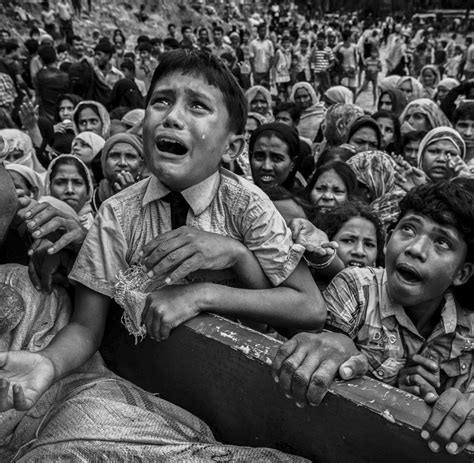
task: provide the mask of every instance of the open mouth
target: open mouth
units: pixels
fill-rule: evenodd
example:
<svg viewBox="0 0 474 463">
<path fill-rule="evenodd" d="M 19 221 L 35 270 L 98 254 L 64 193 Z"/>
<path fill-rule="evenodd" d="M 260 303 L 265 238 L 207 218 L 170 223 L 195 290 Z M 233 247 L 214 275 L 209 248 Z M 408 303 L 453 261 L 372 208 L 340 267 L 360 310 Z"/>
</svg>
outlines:
<svg viewBox="0 0 474 463">
<path fill-rule="evenodd" d="M 403 280 L 409 283 L 417 283 L 421 281 L 422 279 L 421 275 L 419 273 L 416 269 L 409 265 L 405 264 L 399 264 L 396 266 L 396 270 L 400 276 Z"/>
<path fill-rule="evenodd" d="M 156 146 L 159 151 L 169 153 L 180 156 L 184 155 L 188 152 L 188 148 L 182 143 L 177 140 L 163 137 L 156 139 Z"/>
<path fill-rule="evenodd" d="M 360 261 L 351 261 L 346 265 L 349 267 L 356 267 L 361 268 L 366 266 L 365 263 L 364 263 Z"/>
<path fill-rule="evenodd" d="M 272 182 L 274 181 L 274 177 L 272 176 L 266 175 L 262 175 L 260 178 L 262 182 L 267 183 Z"/>
</svg>

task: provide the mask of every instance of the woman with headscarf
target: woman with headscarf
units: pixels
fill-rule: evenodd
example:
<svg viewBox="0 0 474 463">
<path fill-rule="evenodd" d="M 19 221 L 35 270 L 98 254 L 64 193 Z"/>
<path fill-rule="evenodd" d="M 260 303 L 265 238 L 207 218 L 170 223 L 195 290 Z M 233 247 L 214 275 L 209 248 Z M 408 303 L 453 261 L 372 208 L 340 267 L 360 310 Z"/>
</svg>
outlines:
<svg viewBox="0 0 474 463">
<path fill-rule="evenodd" d="M 448 77 L 449 78 L 442 79 L 438 84 L 435 95 L 433 99 L 435 100 L 437 104 L 441 105 L 449 92 L 460 85 L 460 83 L 457 79 Z"/>
<path fill-rule="evenodd" d="M 424 91 L 424 96 L 433 99 L 438 85 L 440 81 L 440 74 L 437 66 L 429 64 L 424 66 L 421 70 L 419 79 L 423 87 Z"/>
<path fill-rule="evenodd" d="M 126 107 L 131 110 L 144 108 L 144 102 L 143 97 L 134 81 L 124 78 L 115 83 L 114 87 L 113 87 L 108 107 L 110 111 L 118 107 Z"/>
<path fill-rule="evenodd" d="M 109 138 L 102 149 L 101 160 L 101 165 L 104 178 L 100 182 L 94 191 L 92 199 L 92 206 L 94 211 L 98 211 L 101 204 L 106 200 L 117 193 L 140 180 L 144 165 L 143 156 L 143 145 L 140 138 L 130 133 L 119 133 Z"/>
<path fill-rule="evenodd" d="M 85 131 L 77 134 L 73 141 L 72 146 L 71 154 L 75 155 L 85 163 L 88 168 L 90 168 L 92 161 L 100 152 L 104 146 L 105 140 L 99 135 L 93 132 Z"/>
<path fill-rule="evenodd" d="M 418 152 L 418 166 L 431 181 L 436 181 L 447 180 L 457 176 L 459 172 L 465 165 L 463 162 L 466 152 L 466 146 L 464 141 L 460 134 L 452 128 L 447 126 L 441 126 L 433 129 L 427 133 L 421 142 Z"/>
<path fill-rule="evenodd" d="M 47 202 L 56 207 L 61 206 L 56 200 L 50 200 L 50 196 L 65 203 L 73 209 L 83 227 L 89 229 L 93 222 L 95 215 L 91 206 L 91 201 L 93 189 L 93 185 L 91 176 L 87 167 L 78 157 L 70 154 L 64 154 L 56 158 L 51 162 L 46 175 L 45 184 L 45 194 L 40 200 L 40 202 Z"/>
<path fill-rule="evenodd" d="M 429 131 L 436 127 L 443 126 L 451 127 L 451 123 L 438 105 L 433 100 L 426 98 L 420 98 L 409 103 L 400 116 L 401 130 L 402 134 L 412 131 L 417 130 Z"/>
<path fill-rule="evenodd" d="M 4 129 L 0 131 L 0 135 L 6 139 L 9 147 L 9 151 L 4 161 L 23 165 L 30 168 L 41 175 L 45 173 L 45 169 L 41 164 L 37 157 L 32 141 L 29 135 L 17 129 Z"/>
<path fill-rule="evenodd" d="M 272 100 L 270 91 L 264 87 L 260 85 L 255 85 L 250 88 L 246 91 L 246 95 L 249 109 L 250 112 L 254 112 L 260 114 L 265 117 L 266 122 L 273 122 L 272 104 Z"/>
<path fill-rule="evenodd" d="M 328 107 L 338 103 L 348 104 L 352 104 L 354 99 L 354 95 L 347 87 L 340 85 L 331 87 L 324 93 L 323 98 L 324 101 Z"/>
<path fill-rule="evenodd" d="M 378 124 L 371 116 L 361 116 L 353 121 L 349 129 L 347 140 L 347 143 L 353 147 L 358 152 L 374 150 L 380 150 L 382 143 L 382 135 Z"/>
<path fill-rule="evenodd" d="M 32 169 L 24 165 L 12 163 L 8 163 L 5 167 L 7 171 L 10 175 L 16 188 L 24 191 L 25 195 L 36 200 L 43 194 L 44 188 L 44 182 L 42 177 Z"/>
<path fill-rule="evenodd" d="M 410 102 L 416 99 L 422 98 L 424 95 L 424 90 L 422 84 L 415 77 L 409 76 L 404 76 L 399 79 L 396 86 L 405 96 L 408 102 Z"/>
<path fill-rule="evenodd" d="M 96 101 L 92 100 L 86 100 L 78 104 L 72 116 L 75 134 L 86 131 L 91 131 L 96 133 L 106 140 L 110 134 L 110 118 L 109 114 L 104 106 Z"/>
<path fill-rule="evenodd" d="M 249 142 L 249 155 L 252 174 L 253 179 L 256 185 L 262 189 L 267 190 L 277 186 L 281 186 L 291 191 L 297 186 L 295 180 L 298 168 L 299 160 L 299 138 L 297 130 L 290 126 L 280 122 L 272 122 L 274 123 L 263 124 L 254 131 Z"/>
<path fill-rule="evenodd" d="M 386 77 L 379 80 L 378 83 L 378 87 L 382 93 L 383 92 L 392 89 L 396 89 L 398 83 L 401 78 L 400 76 L 396 75 L 391 75 Z"/>
<path fill-rule="evenodd" d="M 315 138 L 326 113 L 326 109 L 323 103 L 319 103 L 319 99 L 312 85 L 306 82 L 297 82 L 292 88 L 290 96 L 290 101 L 296 104 L 299 108 L 301 110 L 300 121 L 297 128 L 300 136 L 307 138 L 313 141 Z"/>
<path fill-rule="evenodd" d="M 399 90 L 395 88 L 391 88 L 393 89 L 388 89 L 381 92 L 379 98 L 377 106 L 378 111 L 389 111 L 397 117 L 399 117 L 402 112 L 407 104 L 407 100 L 404 94 Z"/>
</svg>

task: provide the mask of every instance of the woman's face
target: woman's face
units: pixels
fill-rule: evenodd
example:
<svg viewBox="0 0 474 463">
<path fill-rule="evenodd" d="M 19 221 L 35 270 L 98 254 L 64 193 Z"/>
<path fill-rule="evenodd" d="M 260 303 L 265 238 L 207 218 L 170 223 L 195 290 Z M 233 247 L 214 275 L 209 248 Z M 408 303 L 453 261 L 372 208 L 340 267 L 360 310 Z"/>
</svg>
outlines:
<svg viewBox="0 0 474 463">
<path fill-rule="evenodd" d="M 257 92 L 254 98 L 251 102 L 250 105 L 250 109 L 252 112 L 256 112 L 262 115 L 264 115 L 268 112 L 269 108 L 268 102 L 267 101 L 264 96 L 261 92 Z"/>
<path fill-rule="evenodd" d="M 439 102 L 443 102 L 443 101 L 449 92 L 449 90 L 445 87 L 443 86 L 439 86 L 437 90 L 437 98 Z"/>
<path fill-rule="evenodd" d="M 320 212 L 324 213 L 333 208 L 337 205 L 345 203 L 348 199 L 347 189 L 341 177 L 332 169 L 323 173 L 317 180 L 311 192 L 310 197 L 311 202 L 318 210 Z"/>
<path fill-rule="evenodd" d="M 377 237 L 375 225 L 367 219 L 360 217 L 353 217 L 345 223 L 332 239 L 339 244 L 337 251 L 338 256 L 343 262 L 346 267 L 359 267 L 374 266 L 377 258 Z"/>
<path fill-rule="evenodd" d="M 295 103 L 298 106 L 302 109 L 306 109 L 311 106 L 311 96 L 309 92 L 305 89 L 303 88 L 299 88 L 295 93 L 294 97 Z"/>
<path fill-rule="evenodd" d="M 387 93 L 386 93 L 381 96 L 378 109 L 381 110 L 388 111 L 392 111 L 392 104 L 390 95 Z"/>
<path fill-rule="evenodd" d="M 404 94 L 407 100 L 407 101 L 411 101 L 411 100 L 413 96 L 413 87 L 411 82 L 409 81 L 405 81 L 399 88 Z"/>
<path fill-rule="evenodd" d="M 89 131 L 94 132 L 99 135 L 102 136 L 103 125 L 101 120 L 97 113 L 90 108 L 85 108 L 80 111 L 78 118 L 78 124 L 79 132 Z"/>
<path fill-rule="evenodd" d="M 143 167 L 143 161 L 136 149 L 128 143 L 124 142 L 120 142 L 112 146 L 107 156 L 104 175 L 110 182 L 118 182 L 119 176 L 126 172 L 130 173 L 134 179 L 137 179 Z"/>
<path fill-rule="evenodd" d="M 54 177 L 52 177 L 50 186 L 51 196 L 55 197 L 71 206 L 76 212 L 80 211 L 84 205 L 87 199 L 87 186 L 86 181 L 79 172 L 75 165 L 67 164 L 62 164 L 57 169 Z"/>
<path fill-rule="evenodd" d="M 405 121 L 415 130 L 429 131 L 431 128 L 427 117 L 416 108 L 412 108 L 408 110 L 408 111 L 405 117 Z"/>
<path fill-rule="evenodd" d="M 351 145 L 355 148 L 357 152 L 360 152 L 378 149 L 378 140 L 376 131 L 372 127 L 365 126 L 355 131 L 351 137 L 348 142 Z"/>
<path fill-rule="evenodd" d="M 391 118 L 386 118 L 382 117 L 377 119 L 376 121 L 381 130 L 382 136 L 382 144 L 381 149 L 385 149 L 389 144 L 394 142 L 395 130 L 394 123 Z"/>
<path fill-rule="evenodd" d="M 452 169 L 448 166 L 448 162 L 453 158 L 457 158 L 460 154 L 459 150 L 450 140 L 439 140 L 427 146 L 422 154 L 422 169 L 431 180 L 434 181 L 447 180 L 453 177 L 454 173 Z"/>
<path fill-rule="evenodd" d="M 79 138 L 77 138 L 73 141 L 71 153 L 78 157 L 85 163 L 89 166 L 90 163 L 94 157 L 92 147 L 83 140 Z"/>
<path fill-rule="evenodd" d="M 255 143 L 253 152 L 250 163 L 251 165 L 252 175 L 256 185 L 263 189 L 267 189 L 275 186 L 279 186 L 284 183 L 294 166 L 294 164 L 289 153 L 289 148 L 287 144 L 275 136 L 272 135 L 268 136 L 262 136 L 257 139 Z"/>
<path fill-rule="evenodd" d="M 59 107 L 59 116 L 61 123 L 65 120 L 71 120 L 73 111 L 74 111 L 74 106 L 73 102 L 67 99 L 65 99 L 60 102 Z"/>
<path fill-rule="evenodd" d="M 248 117 L 246 123 L 245 128 L 245 132 L 244 134 L 246 142 L 248 143 L 254 131 L 258 128 L 258 124 L 256 120 L 252 117 Z"/>
<path fill-rule="evenodd" d="M 422 83 L 424 87 L 431 87 L 435 84 L 436 77 L 433 71 L 429 69 L 427 69 L 423 72 L 422 77 Z"/>
<path fill-rule="evenodd" d="M 14 163 L 18 162 L 24 155 L 24 153 L 22 149 L 18 148 L 14 148 L 9 150 L 5 158 L 6 161 Z"/>
</svg>

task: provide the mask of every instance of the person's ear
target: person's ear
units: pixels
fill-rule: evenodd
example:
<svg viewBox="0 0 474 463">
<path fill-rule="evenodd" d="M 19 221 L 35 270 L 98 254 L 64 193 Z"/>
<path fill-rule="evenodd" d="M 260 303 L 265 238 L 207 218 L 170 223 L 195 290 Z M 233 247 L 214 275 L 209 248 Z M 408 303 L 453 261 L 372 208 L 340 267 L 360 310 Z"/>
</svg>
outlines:
<svg viewBox="0 0 474 463">
<path fill-rule="evenodd" d="M 455 286 L 460 286 L 464 284 L 470 279 L 473 274 L 474 270 L 474 264 L 470 262 L 465 262 L 461 267 L 455 274 L 453 277 L 452 281 L 452 285 Z"/>
<path fill-rule="evenodd" d="M 222 158 L 223 162 L 229 163 L 236 159 L 242 152 L 244 148 L 245 144 L 244 135 L 236 135 L 232 134 L 229 138 L 225 153 Z"/>
</svg>

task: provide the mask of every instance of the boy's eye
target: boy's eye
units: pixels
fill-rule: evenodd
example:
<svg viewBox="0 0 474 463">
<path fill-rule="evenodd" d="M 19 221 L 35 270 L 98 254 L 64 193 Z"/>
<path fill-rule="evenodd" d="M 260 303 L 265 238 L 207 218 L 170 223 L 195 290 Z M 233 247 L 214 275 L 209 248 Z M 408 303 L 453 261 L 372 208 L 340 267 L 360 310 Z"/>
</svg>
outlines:
<svg viewBox="0 0 474 463">
<path fill-rule="evenodd" d="M 201 102 L 197 101 L 192 103 L 192 107 L 193 109 L 206 110 L 208 109 L 206 105 Z"/>
<path fill-rule="evenodd" d="M 436 240 L 436 244 L 440 247 L 444 249 L 451 249 L 451 245 L 449 241 L 443 238 L 439 238 Z"/>
<path fill-rule="evenodd" d="M 407 224 L 403 225 L 402 224 L 401 230 L 405 233 L 410 235 L 414 235 L 415 233 L 415 231 L 413 227 Z"/>
<path fill-rule="evenodd" d="M 355 241 L 351 238 L 343 238 L 339 240 L 343 243 L 350 244 L 351 244 Z"/>
</svg>

